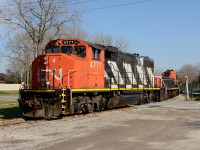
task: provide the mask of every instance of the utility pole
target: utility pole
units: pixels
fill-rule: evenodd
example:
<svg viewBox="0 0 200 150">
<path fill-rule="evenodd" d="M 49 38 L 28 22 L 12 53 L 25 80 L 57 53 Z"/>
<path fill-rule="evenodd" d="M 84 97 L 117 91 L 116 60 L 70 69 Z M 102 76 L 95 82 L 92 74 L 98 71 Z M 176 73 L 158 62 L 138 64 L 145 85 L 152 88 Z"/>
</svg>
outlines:
<svg viewBox="0 0 200 150">
<path fill-rule="evenodd" d="M 188 83 L 188 75 L 185 76 L 186 80 L 186 90 L 187 96 L 187 100 L 189 100 L 189 96 Z"/>
<path fill-rule="evenodd" d="M 200 71 L 199 69 L 199 74 L 198 83 L 199 81 L 198 85 L 198 89 L 200 92 Z"/>
</svg>

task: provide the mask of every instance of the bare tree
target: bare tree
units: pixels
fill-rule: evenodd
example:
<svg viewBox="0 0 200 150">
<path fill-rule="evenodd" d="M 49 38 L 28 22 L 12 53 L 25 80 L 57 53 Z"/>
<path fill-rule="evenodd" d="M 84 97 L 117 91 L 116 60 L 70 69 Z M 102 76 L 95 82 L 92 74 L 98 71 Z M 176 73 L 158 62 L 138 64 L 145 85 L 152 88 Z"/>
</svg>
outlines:
<svg viewBox="0 0 200 150">
<path fill-rule="evenodd" d="M 76 23 L 78 22 L 73 22 L 68 28 L 66 32 L 69 38 L 70 37 L 77 38 L 81 40 L 88 41 L 89 41 L 89 35 L 86 30 L 84 30 L 81 26 L 81 24 Z"/>
<path fill-rule="evenodd" d="M 94 43 L 103 45 L 107 46 L 111 46 L 113 42 L 113 40 L 111 36 L 109 35 L 108 35 L 101 33 L 97 33 L 93 35 L 91 40 L 90 41 Z"/>
<path fill-rule="evenodd" d="M 102 33 L 97 33 L 93 35 L 92 38 L 93 39 L 90 39 L 91 42 L 107 46 L 113 46 L 117 47 L 119 51 L 128 52 L 129 50 L 129 43 L 123 38 L 119 36 L 120 37 L 117 37 L 114 41 L 112 37 L 112 36 Z"/>
<path fill-rule="evenodd" d="M 72 1 L 64 0 L 60 1 L 56 0 L 7 0 L 7 5 L 0 13 L 1 17 L 0 18 L 0 23 L 8 29 L 8 35 L 10 38 L 7 48 L 10 52 L 4 55 L 10 59 L 9 64 L 11 70 L 16 68 L 23 72 L 28 69 L 28 67 L 34 58 L 38 55 L 42 53 L 41 49 L 43 49 L 45 45 L 48 41 L 61 36 L 68 36 L 66 37 L 72 36 L 67 29 L 72 26 L 79 25 L 80 27 L 81 17 L 83 13 L 79 11 L 80 9 L 78 5 L 78 1 L 74 2 L 72 6 Z"/>
<path fill-rule="evenodd" d="M 7 25 L 10 29 L 10 31 L 15 32 L 21 33 L 22 32 L 27 34 L 32 42 L 34 57 L 41 53 L 41 48 L 43 48 L 45 43 L 51 39 L 63 34 L 61 29 L 64 28 L 72 22 L 79 21 L 80 15 L 79 11 L 70 9 L 69 4 L 70 1 L 44 0 L 9 0 L 12 2 L 12 6 L 16 6 L 17 7 L 12 7 L 13 11 L 5 11 L 7 10 L 2 11 L 2 16 L 1 21 Z"/>
<path fill-rule="evenodd" d="M 154 73 L 156 75 L 162 75 L 164 71 L 164 69 L 160 68 L 155 68 Z"/>
<path fill-rule="evenodd" d="M 129 44 L 125 39 L 121 37 L 117 37 L 115 41 L 115 45 L 119 50 L 124 52 L 128 52 L 129 48 Z"/>
<path fill-rule="evenodd" d="M 24 72 L 30 69 L 30 66 L 33 59 L 34 53 L 34 51 L 32 51 L 32 46 L 31 42 L 32 42 L 30 38 L 27 34 L 23 33 L 19 34 L 17 34 L 12 38 L 7 46 L 9 57 L 8 56 L 9 62 L 9 64 L 8 64 L 11 71 L 14 71 L 16 69 L 21 72 Z"/>
<path fill-rule="evenodd" d="M 182 82 L 183 83 L 184 83 L 186 79 L 186 75 L 187 77 L 188 75 L 189 83 L 193 82 L 198 79 L 199 71 L 199 69 L 195 66 L 191 64 L 185 64 L 187 65 L 183 65 L 179 71 L 178 74 L 178 80 Z"/>
</svg>

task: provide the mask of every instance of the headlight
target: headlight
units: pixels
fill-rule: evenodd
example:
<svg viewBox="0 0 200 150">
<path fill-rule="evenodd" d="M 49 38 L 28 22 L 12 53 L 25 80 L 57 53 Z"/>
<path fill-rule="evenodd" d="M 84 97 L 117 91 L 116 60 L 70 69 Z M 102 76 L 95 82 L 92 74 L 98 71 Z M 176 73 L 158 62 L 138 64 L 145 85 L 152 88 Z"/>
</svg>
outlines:
<svg viewBox="0 0 200 150">
<path fill-rule="evenodd" d="M 48 57 L 46 55 L 44 58 L 44 65 L 47 65 L 48 63 Z"/>
</svg>

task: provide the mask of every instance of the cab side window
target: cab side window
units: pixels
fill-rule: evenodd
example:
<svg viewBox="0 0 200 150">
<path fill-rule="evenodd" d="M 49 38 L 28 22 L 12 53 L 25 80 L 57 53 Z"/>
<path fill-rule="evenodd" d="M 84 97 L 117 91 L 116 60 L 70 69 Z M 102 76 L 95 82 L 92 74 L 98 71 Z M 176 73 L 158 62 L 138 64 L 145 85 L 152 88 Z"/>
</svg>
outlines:
<svg viewBox="0 0 200 150">
<path fill-rule="evenodd" d="M 100 60 L 100 55 L 101 51 L 97 49 L 93 48 L 92 49 L 92 59 L 99 60 Z"/>
<path fill-rule="evenodd" d="M 75 46 L 74 53 L 75 54 L 84 58 L 86 57 L 86 47 L 84 46 Z"/>
</svg>

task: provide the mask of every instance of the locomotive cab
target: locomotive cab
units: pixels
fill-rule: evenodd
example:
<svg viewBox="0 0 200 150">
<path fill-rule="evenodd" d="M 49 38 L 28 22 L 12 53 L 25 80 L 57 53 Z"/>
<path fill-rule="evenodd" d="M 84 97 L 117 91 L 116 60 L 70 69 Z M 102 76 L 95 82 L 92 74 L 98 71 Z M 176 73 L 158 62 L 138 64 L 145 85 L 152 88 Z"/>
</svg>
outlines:
<svg viewBox="0 0 200 150">
<path fill-rule="evenodd" d="M 104 88 L 104 50 L 100 46 L 89 43 L 75 39 L 59 39 L 55 40 L 49 42 L 45 49 L 45 54 L 41 55 L 35 59 L 32 65 L 32 74 L 33 78 L 32 82 L 33 88 L 54 88 L 58 89 L 63 88 Z"/>
</svg>

